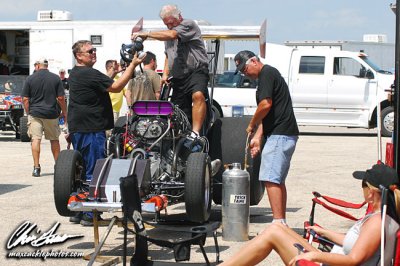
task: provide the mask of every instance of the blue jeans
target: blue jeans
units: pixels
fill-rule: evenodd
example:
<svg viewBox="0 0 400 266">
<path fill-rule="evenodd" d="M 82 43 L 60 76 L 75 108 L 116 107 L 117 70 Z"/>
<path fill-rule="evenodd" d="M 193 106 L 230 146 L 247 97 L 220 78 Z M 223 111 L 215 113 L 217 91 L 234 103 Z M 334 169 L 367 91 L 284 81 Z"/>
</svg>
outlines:
<svg viewBox="0 0 400 266">
<path fill-rule="evenodd" d="M 94 167 L 98 159 L 102 159 L 106 157 L 105 145 L 106 139 L 106 135 L 104 131 L 88 133 L 73 133 L 71 139 L 73 148 L 81 153 L 86 171 L 85 170 L 84 182 L 88 183 L 92 180 Z"/>
<path fill-rule="evenodd" d="M 291 159 L 295 149 L 298 138 L 298 136 L 276 135 L 271 135 L 267 137 L 266 142 L 263 149 L 261 157 L 261 163 L 259 177 L 259 181 L 264 181 L 271 182 L 277 184 L 284 184 L 289 171 Z"/>
</svg>

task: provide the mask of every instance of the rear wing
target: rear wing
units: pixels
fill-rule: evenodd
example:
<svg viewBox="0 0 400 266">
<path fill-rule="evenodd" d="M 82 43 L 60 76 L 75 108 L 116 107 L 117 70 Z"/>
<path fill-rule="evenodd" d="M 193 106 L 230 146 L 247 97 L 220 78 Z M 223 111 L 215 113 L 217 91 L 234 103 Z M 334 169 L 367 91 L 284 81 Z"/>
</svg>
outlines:
<svg viewBox="0 0 400 266">
<path fill-rule="evenodd" d="M 260 49 L 259 53 L 262 58 L 266 57 L 265 56 L 266 36 L 266 20 L 264 20 L 260 27 L 256 26 L 203 26 L 201 25 L 199 26 L 202 32 L 202 36 L 204 40 L 259 40 Z"/>
</svg>

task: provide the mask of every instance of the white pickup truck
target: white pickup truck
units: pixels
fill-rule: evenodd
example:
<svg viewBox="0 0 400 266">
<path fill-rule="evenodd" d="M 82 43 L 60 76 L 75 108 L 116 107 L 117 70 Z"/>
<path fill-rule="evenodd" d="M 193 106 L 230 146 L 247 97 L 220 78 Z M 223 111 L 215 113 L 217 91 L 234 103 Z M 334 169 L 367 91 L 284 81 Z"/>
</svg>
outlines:
<svg viewBox="0 0 400 266">
<path fill-rule="evenodd" d="M 298 49 L 276 44 L 266 44 L 266 58 L 262 62 L 276 67 L 285 79 L 289 86 L 296 118 L 299 125 L 315 125 L 372 128 L 377 127 L 377 106 L 380 105 L 381 110 L 382 136 L 391 136 L 394 125 L 394 111 L 388 100 L 388 92 L 394 80 L 394 75 L 381 69 L 369 60 L 368 56 L 363 53 L 318 48 L 310 49 Z M 241 82 L 233 81 L 230 86 L 223 83 L 224 79 L 228 80 L 234 73 L 226 72 L 217 79 L 213 94 L 213 107 L 220 117 L 226 117 L 238 115 L 252 115 L 256 109 L 255 90 L 254 81 L 247 80 L 238 74 L 236 79 Z"/>
</svg>

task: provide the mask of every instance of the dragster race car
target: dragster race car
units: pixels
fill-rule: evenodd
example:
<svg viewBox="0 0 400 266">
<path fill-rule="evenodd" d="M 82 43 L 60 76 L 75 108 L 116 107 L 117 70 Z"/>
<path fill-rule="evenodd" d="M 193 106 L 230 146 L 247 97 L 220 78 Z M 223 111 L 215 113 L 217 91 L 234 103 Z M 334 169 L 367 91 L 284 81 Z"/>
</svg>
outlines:
<svg viewBox="0 0 400 266">
<path fill-rule="evenodd" d="M 246 146 L 247 134 L 245 130 L 251 117 L 231 117 L 215 119 L 212 107 L 212 89 L 207 102 L 207 114 L 202 137 L 193 138 L 191 125 L 186 114 L 176 105 L 170 102 L 169 90 L 162 90 L 160 101 L 136 101 L 131 108 L 131 115 L 119 118 L 107 143 L 108 156 L 104 159 L 97 160 L 90 184 L 84 183 L 85 169 L 82 155 L 76 150 L 61 150 L 55 166 L 54 179 L 54 198 L 57 211 L 61 216 L 73 216 L 80 211 L 97 211 L 102 212 L 117 211 L 121 209 L 120 179 L 134 175 L 138 182 L 142 207 L 142 211 L 157 213 L 157 218 L 162 209 L 171 204 L 185 203 L 186 220 L 196 223 L 204 223 L 208 221 L 211 213 L 211 203 L 222 204 L 222 166 L 217 173 L 212 173 L 211 161 L 219 159 L 225 164 L 245 161 L 245 166 L 250 175 L 250 205 L 258 205 L 264 194 L 264 184 L 258 180 L 260 160 L 260 156 L 246 160 L 248 153 Z M 234 32 L 230 35 L 220 29 L 220 35 L 213 30 L 202 29 L 204 39 L 216 39 L 213 57 L 216 61 L 211 65 L 216 66 L 220 42 L 219 37 L 235 39 L 259 39 L 265 29 L 265 21 L 262 28 L 258 33 Z M 122 59 L 128 63 L 133 57 L 132 52 L 138 52 L 144 46 L 134 43 L 130 45 L 123 45 L 120 52 Z M 216 67 L 210 67 L 213 72 L 210 76 L 215 77 Z M 132 29 L 138 28 L 142 31 L 142 24 Z"/>
<path fill-rule="evenodd" d="M 31 141 L 27 133 L 27 123 L 28 121 L 26 116 L 24 116 L 24 111 L 21 93 L 26 76 L 20 76 L 0 75 L 0 130 L 5 131 L 14 131 L 16 139 L 20 139 L 24 142 Z"/>
</svg>

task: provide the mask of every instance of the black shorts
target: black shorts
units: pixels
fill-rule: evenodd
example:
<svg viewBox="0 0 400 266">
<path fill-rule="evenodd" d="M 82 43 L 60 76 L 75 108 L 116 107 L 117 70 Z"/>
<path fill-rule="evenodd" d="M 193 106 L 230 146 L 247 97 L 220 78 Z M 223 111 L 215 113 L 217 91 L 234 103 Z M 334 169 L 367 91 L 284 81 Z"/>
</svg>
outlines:
<svg viewBox="0 0 400 266">
<path fill-rule="evenodd" d="M 172 79 L 171 83 L 173 91 L 171 99 L 174 104 L 179 106 L 179 108 L 183 110 L 188 117 L 191 122 L 192 114 L 192 94 L 199 91 L 203 93 L 205 99 L 209 99 L 208 92 L 208 87 L 209 75 L 208 68 L 199 68 L 194 71 L 190 74 L 183 78 L 179 79 Z"/>
</svg>

